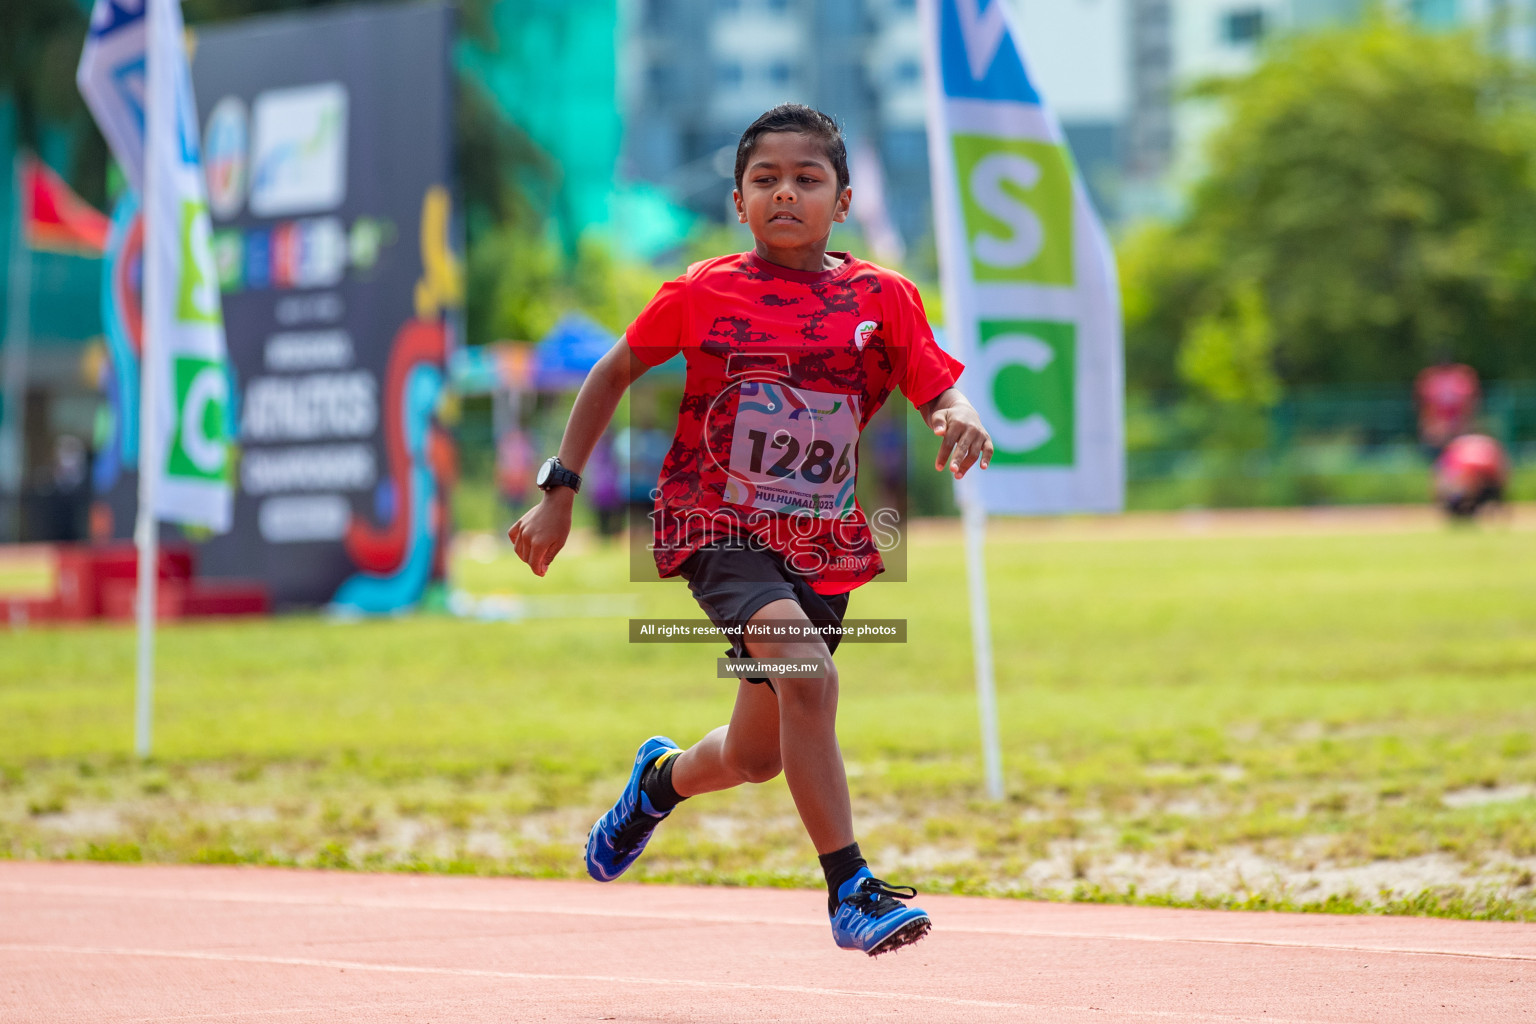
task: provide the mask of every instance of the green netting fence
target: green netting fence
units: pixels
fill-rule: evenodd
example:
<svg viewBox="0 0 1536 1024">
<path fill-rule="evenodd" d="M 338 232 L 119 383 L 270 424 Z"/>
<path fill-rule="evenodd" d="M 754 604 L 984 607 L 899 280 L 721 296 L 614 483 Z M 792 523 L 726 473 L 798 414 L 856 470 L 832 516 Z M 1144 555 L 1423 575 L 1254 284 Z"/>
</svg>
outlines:
<svg viewBox="0 0 1536 1024">
<path fill-rule="evenodd" d="M 1299 389 L 1271 409 L 1256 444 L 1234 445 L 1217 436 L 1202 436 L 1188 427 L 1189 409 L 1172 400 L 1132 402 L 1127 470 L 1131 508 L 1178 508 L 1196 506 L 1259 506 L 1424 501 L 1430 493 L 1431 459 L 1418 442 L 1416 412 L 1410 389 L 1397 385 Z M 1501 440 L 1514 462 L 1513 496 L 1536 499 L 1536 381 L 1486 383 L 1476 428 Z"/>
</svg>

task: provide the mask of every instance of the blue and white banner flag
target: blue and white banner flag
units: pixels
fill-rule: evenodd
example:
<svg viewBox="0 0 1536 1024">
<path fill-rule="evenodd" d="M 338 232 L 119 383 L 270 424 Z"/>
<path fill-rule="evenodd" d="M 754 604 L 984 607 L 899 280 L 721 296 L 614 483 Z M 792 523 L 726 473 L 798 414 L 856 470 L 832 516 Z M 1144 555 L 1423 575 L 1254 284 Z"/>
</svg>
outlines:
<svg viewBox="0 0 1536 1024">
<path fill-rule="evenodd" d="M 96 0 L 92 11 L 89 32 L 77 72 L 77 84 L 102 133 L 134 192 L 143 196 L 145 107 L 147 83 L 145 0 Z"/>
<path fill-rule="evenodd" d="M 959 385 L 978 410 L 995 443 L 991 468 L 964 480 L 988 512 L 1032 514 L 1120 510 L 1124 500 L 1123 383 L 1122 328 L 1113 251 L 1066 145 L 1060 126 L 1032 79 L 1016 25 L 1003 0 L 921 0 L 929 108 L 928 129 L 934 208 L 943 274 L 946 325 L 956 353 L 968 366 Z"/>
<path fill-rule="evenodd" d="M 154 394 L 152 427 L 140 438 L 140 472 L 155 472 L 155 518 L 223 532 L 229 530 L 232 506 L 232 442 L 229 369 L 196 118 L 179 0 L 96 0 L 77 75 L 78 86 L 143 206 L 145 222 L 143 310 L 147 359 L 140 372 L 146 394 Z"/>
</svg>

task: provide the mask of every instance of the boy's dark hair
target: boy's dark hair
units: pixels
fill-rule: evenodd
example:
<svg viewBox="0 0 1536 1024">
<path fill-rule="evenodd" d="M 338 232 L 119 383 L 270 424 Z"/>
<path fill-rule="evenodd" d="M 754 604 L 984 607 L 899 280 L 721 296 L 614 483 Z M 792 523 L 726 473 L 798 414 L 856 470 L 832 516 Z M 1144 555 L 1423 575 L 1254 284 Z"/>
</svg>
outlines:
<svg viewBox="0 0 1536 1024">
<path fill-rule="evenodd" d="M 758 117 L 742 134 L 737 150 L 734 176 L 737 189 L 741 188 L 746 167 L 761 136 L 772 132 L 792 132 L 806 135 L 821 142 L 836 176 L 838 194 L 848 187 L 850 180 L 846 147 L 840 128 L 832 117 L 805 105 L 796 103 L 786 103 L 775 107 Z"/>
</svg>

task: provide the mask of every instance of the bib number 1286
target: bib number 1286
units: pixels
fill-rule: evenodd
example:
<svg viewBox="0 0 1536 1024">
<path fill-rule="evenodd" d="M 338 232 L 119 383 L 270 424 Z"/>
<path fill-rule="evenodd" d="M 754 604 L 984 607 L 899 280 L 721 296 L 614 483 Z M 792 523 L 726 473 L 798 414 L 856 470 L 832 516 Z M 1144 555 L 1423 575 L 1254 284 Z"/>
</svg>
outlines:
<svg viewBox="0 0 1536 1024">
<path fill-rule="evenodd" d="M 854 506 L 854 490 L 857 473 L 860 396 L 800 390 L 778 382 L 748 381 L 741 383 L 734 404 L 735 421 L 731 428 L 732 443 L 722 498 L 728 503 L 791 514 L 833 518 Z"/>
<path fill-rule="evenodd" d="M 792 480 L 799 476 L 814 485 L 829 481 L 839 485 L 853 470 L 849 457 L 852 445 L 845 442 L 840 454 L 832 443 L 826 440 L 815 440 L 805 447 L 802 459 L 800 441 L 786 431 L 780 431 L 770 440 L 765 430 L 749 429 L 746 434 L 751 446 L 748 466 L 754 475 L 764 473 L 763 464 L 766 447 L 782 449 L 783 453 L 766 471 L 767 475 L 782 479 Z M 837 457 L 834 465 L 834 453 Z"/>
</svg>

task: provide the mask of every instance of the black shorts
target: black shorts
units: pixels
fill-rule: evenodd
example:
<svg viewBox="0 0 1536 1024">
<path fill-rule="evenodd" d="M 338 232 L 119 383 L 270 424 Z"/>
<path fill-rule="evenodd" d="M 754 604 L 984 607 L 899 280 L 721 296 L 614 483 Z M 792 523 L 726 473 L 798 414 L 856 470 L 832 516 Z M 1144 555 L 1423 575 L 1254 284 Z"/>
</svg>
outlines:
<svg viewBox="0 0 1536 1024">
<path fill-rule="evenodd" d="M 822 595 L 813 590 L 808 580 L 788 566 L 774 551 L 709 544 L 696 551 L 678 568 L 698 603 L 712 621 L 732 638 L 732 647 L 726 652 L 728 657 L 743 658 L 749 656 L 741 638 L 744 627 L 754 614 L 773 601 L 784 599 L 795 600 L 812 623 L 820 627 L 841 626 L 850 594 Z M 830 653 L 835 653 L 841 637 L 836 632 L 823 636 Z M 753 683 L 769 682 L 764 677 L 746 679 Z"/>
</svg>

